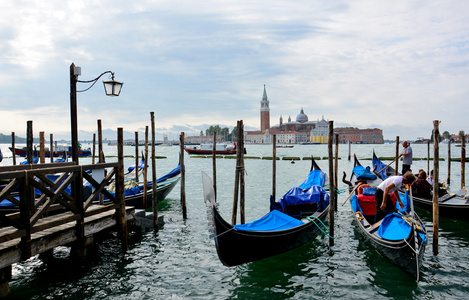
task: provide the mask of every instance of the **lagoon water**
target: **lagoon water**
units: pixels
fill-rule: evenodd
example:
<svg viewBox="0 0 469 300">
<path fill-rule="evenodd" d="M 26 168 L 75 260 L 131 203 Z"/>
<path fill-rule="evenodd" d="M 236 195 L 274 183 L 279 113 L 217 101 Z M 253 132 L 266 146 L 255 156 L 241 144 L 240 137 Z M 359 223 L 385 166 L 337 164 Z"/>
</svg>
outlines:
<svg viewBox="0 0 469 300">
<path fill-rule="evenodd" d="M 231 268 L 223 266 L 218 259 L 213 239 L 209 239 L 206 211 L 203 199 L 201 176 L 202 170 L 212 177 L 212 160 L 207 158 L 191 158 L 185 153 L 186 171 L 186 197 L 188 218 L 184 221 L 180 204 L 180 184 L 159 207 L 160 215 L 164 216 L 165 224 L 156 235 L 152 231 L 132 236 L 128 252 L 122 254 L 119 241 L 113 233 L 102 236 L 85 261 L 78 263 L 71 259 L 68 248 L 62 247 L 55 249 L 53 258 L 45 261 L 35 257 L 13 266 L 13 277 L 10 283 L 11 292 L 7 299 L 314 299 L 318 298 L 379 299 L 393 298 L 404 299 L 463 299 L 469 294 L 469 223 L 440 217 L 439 254 L 433 255 L 432 213 L 417 210 L 428 230 L 428 242 L 422 268 L 421 280 L 417 283 L 394 265 L 383 258 L 363 240 L 355 229 L 349 205 L 341 206 L 349 193 L 343 192 L 338 199 L 338 210 L 335 215 L 335 244 L 330 248 L 328 237 L 320 236 L 300 248 L 278 256 Z M 272 190 L 272 160 L 246 159 L 246 221 L 253 221 L 268 212 L 269 196 Z M 217 180 L 219 209 L 224 217 L 230 221 L 234 187 L 235 159 L 217 159 Z M 310 168 L 310 160 L 289 161 L 281 160 L 277 162 L 277 199 L 292 187 L 302 182 Z M 278 148 L 278 157 L 327 157 L 327 145 L 295 145 L 294 148 Z M 395 155 L 395 144 L 378 145 L 352 145 L 351 149 L 361 160 L 362 164 L 367 165 L 374 149 L 378 156 L 391 157 Z M 167 158 L 157 160 L 157 175 L 161 176 L 177 165 L 179 146 L 158 146 L 156 154 Z M 348 145 L 339 145 L 339 190 L 348 187 L 341 181 L 343 170 L 349 174 L 354 160 L 348 161 Z M 272 145 L 247 145 L 247 156 L 263 157 L 272 156 Z M 459 191 L 461 166 L 460 162 L 452 162 L 450 191 Z M 440 144 L 440 172 L 441 182 L 447 178 L 447 145 Z M 427 158 L 427 145 L 411 144 L 415 158 Z M 427 168 L 427 160 L 416 160 L 411 168 L 415 171 Z M 317 160 L 320 167 L 328 173 L 328 159 Z M 105 146 L 105 155 L 116 155 L 116 147 Z M 452 145 L 452 157 L 460 157 L 461 149 Z M 134 155 L 134 147 L 124 146 L 125 154 Z M 11 156 L 7 145 L 1 145 L 4 156 Z M 136 162 L 131 158 L 125 158 L 125 168 Z M 82 158 L 80 164 L 92 163 L 90 158 Z M 6 157 L 1 165 L 11 164 L 11 158 Z M 469 179 L 468 165 L 464 178 Z M 108 157 L 107 161 L 115 161 L 116 157 Z"/>
</svg>

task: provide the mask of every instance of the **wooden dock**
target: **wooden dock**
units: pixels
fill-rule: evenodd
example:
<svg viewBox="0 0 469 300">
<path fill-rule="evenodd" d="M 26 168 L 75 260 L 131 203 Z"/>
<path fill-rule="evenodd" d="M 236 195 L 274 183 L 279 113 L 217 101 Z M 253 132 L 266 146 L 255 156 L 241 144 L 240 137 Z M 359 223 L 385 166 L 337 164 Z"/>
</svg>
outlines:
<svg viewBox="0 0 469 300">
<path fill-rule="evenodd" d="M 7 209 L 0 208 L 0 297 L 7 295 L 9 291 L 8 282 L 11 278 L 11 265 L 17 262 L 25 260 L 35 255 L 47 252 L 58 246 L 71 246 L 73 253 L 79 256 L 84 256 L 88 245 L 93 242 L 93 235 L 102 231 L 116 228 L 121 239 L 123 249 L 127 250 L 127 224 L 134 222 L 134 207 L 125 207 L 123 185 L 123 166 L 117 162 L 91 165 L 77 165 L 73 163 L 47 164 L 34 164 L 0 167 L 0 180 L 6 183 L 0 191 L 0 202 L 6 199 L 16 205 Z M 115 195 L 109 192 L 104 188 L 112 181 L 116 181 L 117 190 Z M 110 199 L 113 203 L 106 205 L 99 205 L 99 199 L 101 195 Z M 83 185 L 84 179 L 93 186 L 84 192 Z M 99 180 L 97 174 L 101 174 Z"/>
</svg>

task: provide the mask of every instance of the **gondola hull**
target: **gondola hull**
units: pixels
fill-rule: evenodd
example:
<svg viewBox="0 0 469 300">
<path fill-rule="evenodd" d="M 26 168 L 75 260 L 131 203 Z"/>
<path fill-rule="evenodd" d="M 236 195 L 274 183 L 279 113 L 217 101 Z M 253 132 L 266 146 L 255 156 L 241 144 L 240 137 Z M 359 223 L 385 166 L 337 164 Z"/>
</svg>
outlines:
<svg viewBox="0 0 469 300">
<path fill-rule="evenodd" d="M 233 226 L 226 222 L 219 213 L 217 209 L 213 206 L 212 210 L 213 216 L 213 222 L 215 229 L 215 236 L 214 236 L 217 252 L 220 260 L 226 266 L 234 266 L 255 261 L 283 253 L 289 251 L 305 244 L 318 235 L 320 231 L 319 227 L 313 222 L 308 222 L 303 225 L 290 229 L 279 231 L 239 231 L 234 229 Z M 323 222 L 328 218 L 328 208 L 316 216 Z"/>
<path fill-rule="evenodd" d="M 426 245 L 426 241 L 424 241 L 417 235 L 418 254 L 416 255 L 414 249 L 415 241 L 413 232 L 411 232 L 407 238 L 399 241 L 391 241 L 381 238 L 377 233 L 377 228 L 373 231 L 368 230 L 360 220 L 359 216 L 355 214 L 355 222 L 357 230 L 364 239 L 367 242 L 379 252 L 384 257 L 396 265 L 412 277 L 418 280 L 419 278 L 420 267 L 422 263 Z"/>
<path fill-rule="evenodd" d="M 127 196 L 126 195 L 125 200 L 126 206 L 132 206 L 138 209 L 140 209 L 152 207 L 152 199 L 153 193 L 151 187 L 147 190 L 147 194 L 145 206 L 143 202 L 143 197 L 144 193 L 142 192 L 135 195 Z M 164 200 L 177 184 L 180 178 L 177 178 L 168 183 L 158 184 L 157 191 L 157 197 L 158 203 Z"/>
</svg>

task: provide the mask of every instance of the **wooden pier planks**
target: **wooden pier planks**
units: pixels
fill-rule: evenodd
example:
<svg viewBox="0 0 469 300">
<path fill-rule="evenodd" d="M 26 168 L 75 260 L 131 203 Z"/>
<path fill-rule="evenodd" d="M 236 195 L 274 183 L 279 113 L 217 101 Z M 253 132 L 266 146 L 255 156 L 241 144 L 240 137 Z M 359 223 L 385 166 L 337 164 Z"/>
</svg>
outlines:
<svg viewBox="0 0 469 300">
<path fill-rule="evenodd" d="M 70 212 L 64 213 L 40 219 L 36 225 L 32 227 L 31 242 L 31 255 L 37 255 L 58 246 L 65 246 L 77 240 L 76 229 L 76 217 Z M 88 239 L 98 232 L 105 230 L 117 225 L 116 213 L 114 205 L 96 205 L 88 208 L 84 221 L 85 237 Z M 0 269 L 8 266 L 14 263 L 21 261 L 21 253 L 20 244 L 21 238 L 16 238 L 0 243 Z M 133 221 L 133 215 L 136 210 L 132 207 L 126 207 L 126 222 Z M 11 227 L 0 228 L 0 237 L 18 230 Z"/>
</svg>

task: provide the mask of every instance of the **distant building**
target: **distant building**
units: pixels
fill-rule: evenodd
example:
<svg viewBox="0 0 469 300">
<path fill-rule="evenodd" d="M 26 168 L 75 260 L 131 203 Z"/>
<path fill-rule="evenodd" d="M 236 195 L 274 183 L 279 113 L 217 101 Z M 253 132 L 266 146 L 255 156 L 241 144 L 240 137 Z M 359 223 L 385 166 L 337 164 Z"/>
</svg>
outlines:
<svg viewBox="0 0 469 300">
<path fill-rule="evenodd" d="M 382 136 L 382 130 L 377 128 L 369 129 L 360 129 L 352 127 L 343 127 L 341 128 L 334 128 L 334 134 L 338 134 L 339 143 L 353 143 L 358 144 L 356 143 L 373 144 L 384 144 L 383 134 Z"/>
<path fill-rule="evenodd" d="M 245 131 L 245 143 L 267 144 L 271 144 L 273 139 L 273 134 L 275 134 L 277 139 L 276 143 L 281 144 L 291 144 L 308 142 L 319 143 L 327 143 L 329 134 L 329 122 L 325 120 L 323 115 L 321 120 L 310 122 L 302 107 L 294 122 L 289 115 L 287 123 L 283 123 L 283 115 L 280 115 L 279 124 L 270 127 L 270 113 L 269 102 L 266 91 L 265 84 L 261 101 L 260 116 L 260 130 L 256 131 Z M 382 144 L 383 140 L 382 130 L 376 128 L 372 129 L 362 129 L 348 127 L 344 128 L 335 128 L 333 133 L 339 133 L 339 143 L 359 143 Z"/>
</svg>

